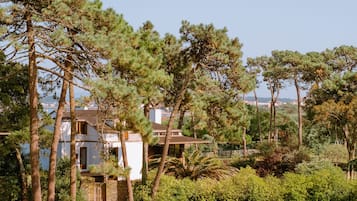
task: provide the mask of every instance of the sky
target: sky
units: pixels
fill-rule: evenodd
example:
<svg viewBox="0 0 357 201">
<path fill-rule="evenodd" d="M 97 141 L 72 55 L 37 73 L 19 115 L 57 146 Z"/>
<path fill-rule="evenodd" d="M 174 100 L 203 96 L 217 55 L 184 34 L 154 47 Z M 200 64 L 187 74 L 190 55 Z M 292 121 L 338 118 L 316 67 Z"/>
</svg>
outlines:
<svg viewBox="0 0 357 201">
<path fill-rule="evenodd" d="M 103 8 L 112 8 L 122 15 L 127 22 L 136 29 L 141 26 L 144 22 L 149 20 L 154 24 L 155 28 L 162 36 L 166 33 L 170 33 L 178 36 L 182 20 L 187 20 L 192 24 L 197 24 L 202 23 L 207 24 L 211 23 L 217 28 L 227 28 L 229 36 L 233 38 L 237 37 L 243 45 L 242 49 L 243 53 L 243 63 L 245 63 L 247 57 L 253 57 L 269 55 L 272 50 L 292 50 L 304 53 L 311 51 L 322 51 L 328 48 L 330 49 L 342 45 L 350 45 L 357 46 L 357 13 L 355 9 L 357 8 L 357 1 L 353 0 L 246 0 L 152 0 L 103 0 Z M 295 98 L 296 96 L 294 88 L 287 86 L 281 93 L 280 97 L 289 98 Z M 269 93 L 264 84 L 261 84 L 258 90 L 258 95 L 262 97 L 269 97 Z"/>
</svg>

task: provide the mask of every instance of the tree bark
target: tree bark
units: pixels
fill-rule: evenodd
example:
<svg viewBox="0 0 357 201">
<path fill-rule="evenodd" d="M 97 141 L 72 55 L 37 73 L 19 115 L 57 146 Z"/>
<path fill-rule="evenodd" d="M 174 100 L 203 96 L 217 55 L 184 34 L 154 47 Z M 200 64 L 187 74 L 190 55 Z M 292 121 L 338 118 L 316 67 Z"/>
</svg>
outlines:
<svg viewBox="0 0 357 201">
<path fill-rule="evenodd" d="M 166 131 L 165 142 L 160 162 L 157 173 L 156 174 L 151 191 L 152 195 L 151 195 L 154 200 L 155 197 L 160 184 L 161 174 L 162 174 L 164 169 L 165 163 L 168 153 L 169 147 L 169 143 L 171 138 L 173 125 L 175 118 L 175 117 L 179 110 L 179 108 L 183 99 L 189 83 L 191 81 L 191 77 L 193 73 L 193 69 L 189 71 L 185 78 L 184 82 L 179 92 L 176 97 L 176 101 L 174 105 L 173 110 L 170 116 L 167 129 Z"/>
<path fill-rule="evenodd" d="M 178 128 L 177 126 L 178 129 L 182 129 L 184 123 L 184 119 L 185 113 L 186 112 L 184 108 L 181 108 L 180 113 L 178 124 Z"/>
<path fill-rule="evenodd" d="M 125 137 L 123 132 L 120 132 L 120 136 L 121 146 L 123 161 L 124 167 L 125 169 L 129 167 L 128 160 L 128 158 L 126 150 Z M 133 192 L 132 186 L 130 178 L 130 173 L 129 173 L 124 177 L 126 177 L 126 181 L 128 190 L 128 200 L 130 201 L 134 201 Z"/>
<path fill-rule="evenodd" d="M 294 82 L 295 86 L 297 95 L 297 99 L 298 115 L 298 145 L 300 149 L 303 144 L 303 127 L 302 116 L 301 99 L 300 88 L 297 80 L 295 77 Z"/>
<path fill-rule="evenodd" d="M 278 141 L 278 133 L 276 127 L 276 105 L 279 95 L 279 89 L 276 89 L 276 96 L 274 97 L 273 104 L 273 127 L 274 135 L 274 139 L 276 139 L 276 144 Z"/>
<path fill-rule="evenodd" d="M 147 140 L 143 140 L 143 156 L 142 169 L 142 184 L 145 185 L 147 184 L 148 168 L 148 158 L 149 146 Z M 149 104 L 146 104 L 144 107 L 144 113 L 145 117 L 149 119 L 149 115 L 150 109 Z"/>
<path fill-rule="evenodd" d="M 63 80 L 61 92 L 57 110 L 54 128 L 54 130 L 51 148 L 50 156 L 50 160 L 48 176 L 48 196 L 47 200 L 50 201 L 55 201 L 55 192 L 56 174 L 55 176 L 56 168 L 56 164 L 58 144 L 61 132 L 61 126 L 63 114 L 65 107 L 66 95 L 68 87 L 68 82 L 70 75 L 69 71 L 64 71 L 64 78 Z"/>
<path fill-rule="evenodd" d="M 74 90 L 74 86 L 70 81 L 69 86 L 70 106 L 71 126 L 70 148 L 70 196 L 72 201 L 76 201 L 77 187 L 76 182 L 77 178 L 76 153 L 76 126 L 75 105 Z M 70 76 L 70 80 L 73 81 L 73 74 Z M 71 73 L 73 73 L 73 68 L 72 66 L 71 69 Z"/>
<path fill-rule="evenodd" d="M 30 150 L 31 170 L 31 174 L 32 192 L 33 200 L 38 201 L 42 201 L 41 192 L 40 173 L 39 150 L 39 137 L 38 130 L 39 126 L 38 111 L 38 92 L 37 94 L 38 71 L 36 63 L 35 44 L 35 39 L 34 35 L 35 35 L 32 22 L 32 16 L 31 12 L 27 6 L 25 14 L 27 30 L 28 41 L 29 49 L 29 56 L 28 54 L 29 62 L 28 70 L 29 72 L 29 90 L 30 112 Z"/>
<path fill-rule="evenodd" d="M 348 125 L 345 125 L 343 128 L 344 135 L 345 135 L 347 151 L 348 151 L 348 162 L 349 162 L 355 159 L 356 144 L 355 143 L 351 138 Z M 354 175 L 354 165 L 349 163 L 347 173 L 347 178 L 349 179 L 353 179 Z"/>
<path fill-rule="evenodd" d="M 260 112 L 259 110 L 258 99 L 257 94 L 255 88 L 254 90 L 254 95 L 256 107 L 256 115 L 258 123 L 258 127 L 259 137 L 260 142 L 263 142 L 263 138 L 261 130 Z"/>
<path fill-rule="evenodd" d="M 269 127 L 268 141 L 270 144 L 272 136 L 273 120 L 274 104 L 274 91 L 271 85 L 270 90 L 271 95 L 270 108 L 270 112 Z"/>
<path fill-rule="evenodd" d="M 21 187 L 21 201 L 28 201 L 27 181 L 26 177 L 26 173 L 24 165 L 22 158 L 20 149 L 19 148 L 15 148 L 17 161 L 19 166 L 20 175 Z"/>
<path fill-rule="evenodd" d="M 195 128 L 194 114 L 192 111 L 191 116 L 191 131 L 194 138 L 195 139 L 197 139 L 197 134 Z M 195 150 L 198 150 L 198 145 L 196 142 L 195 146 Z"/>
<path fill-rule="evenodd" d="M 243 128 L 243 133 L 242 137 L 243 143 L 243 156 L 246 157 L 247 157 L 248 152 L 247 149 L 246 133 L 246 129 L 244 126 Z"/>
</svg>

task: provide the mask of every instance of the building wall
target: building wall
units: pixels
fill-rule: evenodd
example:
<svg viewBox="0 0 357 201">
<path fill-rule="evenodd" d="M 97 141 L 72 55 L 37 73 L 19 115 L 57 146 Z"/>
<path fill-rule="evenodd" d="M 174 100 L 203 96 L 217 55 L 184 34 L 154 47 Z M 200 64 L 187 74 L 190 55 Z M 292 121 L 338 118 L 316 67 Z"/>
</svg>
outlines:
<svg viewBox="0 0 357 201">
<path fill-rule="evenodd" d="M 141 176 L 142 163 L 143 143 L 141 142 L 126 142 L 126 146 L 128 158 L 128 162 L 131 169 L 130 174 L 131 181 L 132 180 L 140 180 L 142 175 Z M 118 154 L 118 158 L 119 164 L 123 165 L 123 159 L 122 155 L 120 142 L 113 142 L 111 145 L 112 148 L 118 147 L 119 152 Z"/>
<path fill-rule="evenodd" d="M 118 148 L 118 160 L 121 165 L 123 162 L 120 142 L 117 134 L 105 134 L 101 137 L 94 128 L 89 125 L 87 129 L 88 134 L 78 134 L 76 137 L 76 145 L 77 163 L 79 168 L 80 160 L 80 147 L 87 147 L 87 165 L 86 169 L 81 169 L 81 171 L 88 171 L 91 164 L 92 165 L 96 165 L 102 162 L 102 158 L 104 145 L 101 141 L 104 140 L 106 145 L 112 148 Z M 143 145 L 140 134 L 134 133 L 130 133 L 128 140 L 126 143 L 128 158 L 129 165 L 131 169 L 130 176 L 132 180 L 141 180 L 142 159 Z M 70 157 L 70 134 L 71 126 L 69 121 L 62 121 L 61 131 L 62 131 L 57 153 L 59 157 Z"/>
</svg>

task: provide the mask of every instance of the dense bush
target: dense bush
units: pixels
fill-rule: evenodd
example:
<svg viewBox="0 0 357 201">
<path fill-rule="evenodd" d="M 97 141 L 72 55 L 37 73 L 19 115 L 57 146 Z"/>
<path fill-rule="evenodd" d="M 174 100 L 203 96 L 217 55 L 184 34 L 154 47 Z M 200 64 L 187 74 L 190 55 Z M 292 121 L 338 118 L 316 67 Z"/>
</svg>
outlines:
<svg viewBox="0 0 357 201">
<path fill-rule="evenodd" d="M 310 156 L 308 151 L 304 149 L 294 150 L 293 148 L 292 150 L 287 147 L 277 147 L 271 151 L 262 153 L 262 160 L 257 162 L 254 167 L 257 171 L 260 176 L 274 175 L 275 176 L 280 177 L 286 172 L 290 172 L 294 171 L 297 165 L 305 161 L 311 161 Z"/>
<path fill-rule="evenodd" d="M 20 197 L 21 187 L 19 183 L 18 178 L 17 176 L 0 176 L 0 191 L 1 199 L 5 200 L 12 201 L 20 200 Z"/>
<path fill-rule="evenodd" d="M 172 200 L 207 201 L 234 201 L 238 200 L 249 201 L 277 201 L 281 200 L 292 201 L 316 200 L 323 201 L 336 200 L 334 201 L 357 200 L 357 181 L 347 181 L 344 173 L 339 167 L 322 165 L 326 168 L 320 168 L 321 166 L 317 165 L 317 168 L 310 168 L 309 171 L 305 171 L 300 167 L 299 173 L 286 173 L 280 178 L 269 176 L 263 178 L 258 176 L 253 168 L 243 168 L 233 176 L 219 181 L 205 178 L 194 181 L 187 179 L 177 179 L 171 176 L 163 175 L 159 190 L 155 200 L 160 201 Z M 135 200 L 142 201 L 150 201 L 150 184 L 147 186 L 138 185 L 135 189 Z M 310 165 L 305 162 L 305 166 L 313 167 L 316 162 L 312 162 Z"/>
<path fill-rule="evenodd" d="M 279 180 L 275 178 L 271 177 L 263 178 L 257 176 L 254 169 L 249 167 L 241 169 L 239 173 L 228 179 L 222 181 L 217 185 L 216 200 L 249 200 L 264 201 L 275 200 L 277 201 L 282 199 L 279 187 Z"/>
</svg>

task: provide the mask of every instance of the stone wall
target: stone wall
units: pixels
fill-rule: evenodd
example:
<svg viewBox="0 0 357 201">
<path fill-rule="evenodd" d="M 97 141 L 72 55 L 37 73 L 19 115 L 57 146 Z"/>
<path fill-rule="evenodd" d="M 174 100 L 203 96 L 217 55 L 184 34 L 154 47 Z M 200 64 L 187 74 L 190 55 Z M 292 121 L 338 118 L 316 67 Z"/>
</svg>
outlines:
<svg viewBox="0 0 357 201">
<path fill-rule="evenodd" d="M 109 179 L 105 185 L 104 181 L 97 180 L 91 177 L 82 177 L 81 185 L 81 189 L 87 201 L 126 201 L 128 196 L 126 182 L 124 181 L 118 181 L 115 179 Z"/>
</svg>

